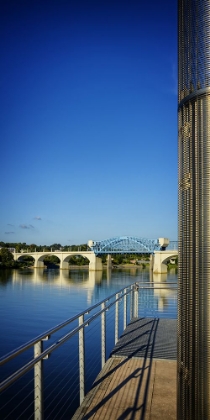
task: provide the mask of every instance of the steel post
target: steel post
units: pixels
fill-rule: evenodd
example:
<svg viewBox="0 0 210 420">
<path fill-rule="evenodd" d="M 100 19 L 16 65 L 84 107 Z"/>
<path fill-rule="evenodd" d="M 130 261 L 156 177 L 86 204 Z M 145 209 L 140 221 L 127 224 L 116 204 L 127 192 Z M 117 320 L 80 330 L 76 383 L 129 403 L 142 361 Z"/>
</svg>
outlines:
<svg viewBox="0 0 210 420">
<path fill-rule="evenodd" d="M 123 320 L 123 326 L 124 330 L 126 329 L 127 325 L 127 295 L 126 293 L 127 289 L 125 288 L 123 292 L 124 292 L 123 307 L 123 311 L 124 315 Z"/>
<path fill-rule="evenodd" d="M 138 317 L 138 285 L 135 285 L 134 290 L 134 311 L 133 315 L 135 319 L 136 318 Z"/>
<path fill-rule="evenodd" d="M 85 366 L 84 349 L 85 345 L 84 338 L 84 327 L 79 330 L 79 377 L 80 397 L 80 405 L 81 405 L 84 399 L 85 393 Z M 79 326 L 83 324 L 84 322 L 84 315 L 81 315 L 79 318 Z"/>
<path fill-rule="evenodd" d="M 106 360 L 106 313 L 107 312 L 103 311 L 101 315 L 101 367 L 102 369 L 104 365 Z M 105 303 L 104 301 L 101 305 L 101 310 L 103 310 L 105 309 Z"/>
<path fill-rule="evenodd" d="M 119 294 L 116 294 L 115 312 L 115 345 L 118 341 L 118 337 L 119 325 L 119 301 L 117 300 L 119 296 Z"/>
<path fill-rule="evenodd" d="M 43 360 L 42 360 L 35 364 L 34 369 L 34 420 L 41 420 L 44 418 L 43 415 Z M 41 354 L 43 350 L 43 343 L 44 342 L 40 341 L 34 345 L 34 358 L 35 358 Z"/>
<path fill-rule="evenodd" d="M 133 317 L 133 286 L 131 286 L 130 295 L 130 321 Z"/>
</svg>

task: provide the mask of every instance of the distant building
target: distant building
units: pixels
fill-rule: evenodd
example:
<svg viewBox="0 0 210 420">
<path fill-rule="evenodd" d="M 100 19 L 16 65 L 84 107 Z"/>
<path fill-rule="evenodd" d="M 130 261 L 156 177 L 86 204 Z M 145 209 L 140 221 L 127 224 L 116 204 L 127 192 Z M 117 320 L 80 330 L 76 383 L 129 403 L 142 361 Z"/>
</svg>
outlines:
<svg viewBox="0 0 210 420">
<path fill-rule="evenodd" d="M 7 248 L 11 253 L 15 253 L 15 248 Z M 4 247 L 0 247 L 0 251 L 2 248 L 6 248 Z"/>
</svg>

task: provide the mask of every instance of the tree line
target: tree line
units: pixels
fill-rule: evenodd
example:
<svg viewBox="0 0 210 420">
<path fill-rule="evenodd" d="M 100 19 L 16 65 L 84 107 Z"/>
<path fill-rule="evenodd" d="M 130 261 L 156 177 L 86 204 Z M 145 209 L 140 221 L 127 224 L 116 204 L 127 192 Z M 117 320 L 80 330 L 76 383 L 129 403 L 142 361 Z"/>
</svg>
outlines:
<svg viewBox="0 0 210 420">
<path fill-rule="evenodd" d="M 20 252 L 23 251 L 28 252 L 55 251 L 76 251 L 81 250 L 79 251 L 84 251 L 88 250 L 88 246 L 87 244 L 73 245 L 65 245 L 63 246 L 59 243 L 54 243 L 50 245 L 39 245 L 32 243 L 34 244 L 26 244 L 25 242 L 21 243 L 21 242 L 17 243 L 9 242 L 4 242 L 0 241 L 0 248 L 3 247 L 8 248 L 15 249 L 16 252 Z"/>
</svg>

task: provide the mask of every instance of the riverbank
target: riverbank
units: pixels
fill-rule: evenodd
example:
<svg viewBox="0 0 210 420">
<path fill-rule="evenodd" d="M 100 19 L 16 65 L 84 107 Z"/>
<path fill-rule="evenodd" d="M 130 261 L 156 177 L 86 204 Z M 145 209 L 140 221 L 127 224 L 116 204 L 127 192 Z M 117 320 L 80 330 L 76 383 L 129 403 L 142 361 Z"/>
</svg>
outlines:
<svg viewBox="0 0 210 420">
<path fill-rule="evenodd" d="M 137 264 L 130 263 L 126 264 L 112 264 L 111 270 L 112 269 L 129 269 L 133 268 L 146 269 L 150 267 L 150 263 L 149 261 L 145 261 Z M 24 263 L 15 263 L 12 265 L 4 265 L 0 264 L 0 270 L 11 269 L 23 269 L 21 270 L 30 269 L 34 269 L 33 265 L 24 265 Z M 77 269 L 82 270 L 82 269 L 89 270 L 89 265 L 87 264 L 85 265 L 69 265 L 69 270 L 73 270 Z M 44 265 L 43 269 L 60 269 L 60 265 L 58 264 L 49 264 L 48 266 Z M 176 270 L 178 269 L 178 265 L 176 264 L 168 264 L 168 270 L 174 269 Z M 103 264 L 103 268 L 104 270 L 108 268 L 107 264 Z"/>
<path fill-rule="evenodd" d="M 118 265 L 114 264 L 113 263 L 111 268 L 113 269 L 117 268 L 115 269 L 138 268 L 148 268 L 150 264 L 149 262 L 144 262 L 146 263 L 134 264 L 120 264 Z M 69 265 L 69 270 L 74 269 L 89 269 L 89 265 L 80 265 L 82 266 L 74 265 Z M 103 264 L 103 269 L 108 269 L 107 264 Z M 56 267 L 59 268 L 59 265 Z M 46 266 L 45 268 L 47 268 Z"/>
</svg>

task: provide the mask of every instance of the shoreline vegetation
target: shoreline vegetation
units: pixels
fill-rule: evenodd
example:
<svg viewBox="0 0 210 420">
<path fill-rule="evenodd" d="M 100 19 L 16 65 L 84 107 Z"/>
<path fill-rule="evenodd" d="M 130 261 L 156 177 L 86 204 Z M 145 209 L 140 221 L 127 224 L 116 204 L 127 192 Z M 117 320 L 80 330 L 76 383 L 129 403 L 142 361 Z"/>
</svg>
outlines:
<svg viewBox="0 0 210 420">
<path fill-rule="evenodd" d="M 37 252 L 48 252 L 65 251 L 78 251 L 78 255 L 72 256 L 69 260 L 69 270 L 77 268 L 88 269 L 89 263 L 88 259 L 79 254 L 89 249 L 87 244 L 67 246 L 62 247 L 60 244 L 54 244 L 50 246 L 38 246 L 34 244 L 28 245 L 25 243 L 8 243 L 0 242 L 0 269 L 24 269 L 33 268 L 34 258 L 24 253 Z M 146 269 L 150 264 L 150 254 L 133 254 L 114 254 L 112 257 L 112 269 L 121 268 L 137 268 Z M 60 259 L 55 255 L 50 254 L 45 256 L 44 261 L 44 269 L 51 268 L 59 268 Z M 172 262 L 170 260 L 167 265 L 169 269 L 173 268 L 177 269 L 178 263 L 178 259 Z M 100 258 L 102 259 L 103 269 L 107 268 L 106 260 L 107 256 L 103 254 Z M 18 252 L 22 254 L 18 262 L 14 260 L 14 252 Z"/>
</svg>

